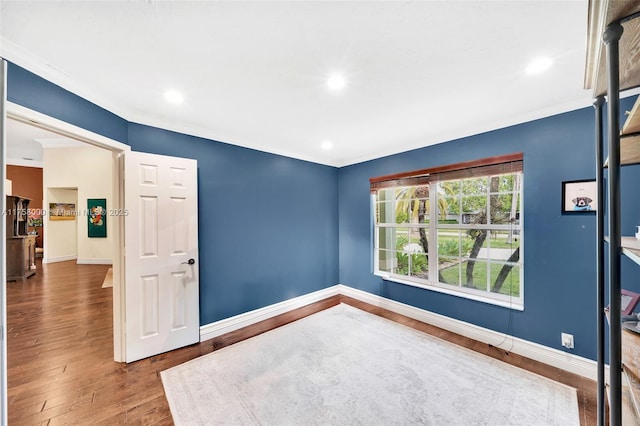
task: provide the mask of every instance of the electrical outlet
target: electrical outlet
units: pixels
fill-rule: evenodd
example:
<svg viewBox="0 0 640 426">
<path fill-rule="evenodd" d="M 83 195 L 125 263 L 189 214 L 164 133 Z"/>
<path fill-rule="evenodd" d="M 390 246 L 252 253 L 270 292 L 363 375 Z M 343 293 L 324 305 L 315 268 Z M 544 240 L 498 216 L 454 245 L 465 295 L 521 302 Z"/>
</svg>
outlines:
<svg viewBox="0 0 640 426">
<path fill-rule="evenodd" d="M 561 333 L 561 338 L 562 346 L 569 349 L 573 349 L 574 347 L 574 336 L 571 334 L 565 333 Z"/>
</svg>

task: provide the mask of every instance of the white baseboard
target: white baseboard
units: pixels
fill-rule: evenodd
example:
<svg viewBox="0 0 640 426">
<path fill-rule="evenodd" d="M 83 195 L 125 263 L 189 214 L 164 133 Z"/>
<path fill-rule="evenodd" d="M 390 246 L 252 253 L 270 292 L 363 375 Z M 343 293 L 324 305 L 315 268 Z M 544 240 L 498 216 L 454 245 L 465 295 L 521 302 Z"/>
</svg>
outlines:
<svg viewBox="0 0 640 426">
<path fill-rule="evenodd" d="M 201 341 L 207 340 L 315 302 L 332 296 L 341 294 L 391 311 L 481 342 L 497 346 L 504 341 L 499 347 L 520 355 L 543 363 L 597 381 L 597 365 L 595 361 L 522 339 L 510 336 L 504 340 L 504 334 L 472 324 L 398 302 L 344 285 L 339 284 L 328 288 L 212 323 L 200 327 L 200 333 Z"/>
<path fill-rule="evenodd" d="M 68 261 L 75 260 L 77 259 L 77 255 L 70 255 L 68 256 L 48 257 L 43 257 L 42 263 L 54 263 Z"/>
<path fill-rule="evenodd" d="M 328 288 L 317 291 L 281 302 L 215 322 L 201 326 L 200 329 L 200 340 L 204 341 L 224 334 L 259 322 L 290 311 L 327 298 L 337 295 L 337 286 L 333 286 Z"/>
<path fill-rule="evenodd" d="M 504 334 L 469 323 L 448 317 L 388 299 L 344 285 L 337 285 L 339 293 L 411 318 L 418 320 L 481 342 L 497 346 L 504 341 L 499 347 L 509 351 L 560 369 L 586 377 L 593 380 L 597 380 L 597 363 L 592 360 L 522 339 L 510 336 L 505 340 Z"/>
<path fill-rule="evenodd" d="M 105 265 L 109 265 L 113 264 L 113 263 L 112 259 L 102 258 L 79 258 L 76 263 L 79 264 L 86 264 Z"/>
</svg>

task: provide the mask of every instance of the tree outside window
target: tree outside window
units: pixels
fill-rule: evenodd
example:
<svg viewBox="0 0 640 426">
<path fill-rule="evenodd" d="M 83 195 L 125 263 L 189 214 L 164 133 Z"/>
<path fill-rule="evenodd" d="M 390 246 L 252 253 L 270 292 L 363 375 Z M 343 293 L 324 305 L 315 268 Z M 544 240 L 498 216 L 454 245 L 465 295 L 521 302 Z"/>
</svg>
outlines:
<svg viewBox="0 0 640 426">
<path fill-rule="evenodd" d="M 425 178 L 421 176 L 421 184 L 411 186 L 412 180 L 404 180 L 375 191 L 375 272 L 385 278 L 423 287 L 445 289 L 449 292 L 489 301 L 508 302 L 510 306 L 523 306 L 522 217 L 522 162 L 514 171 L 493 168 L 474 170 L 470 177 L 459 178 L 460 172 L 452 179 L 446 174 L 430 177 L 431 182 L 424 183 Z M 482 171 L 495 172 L 481 175 Z"/>
</svg>

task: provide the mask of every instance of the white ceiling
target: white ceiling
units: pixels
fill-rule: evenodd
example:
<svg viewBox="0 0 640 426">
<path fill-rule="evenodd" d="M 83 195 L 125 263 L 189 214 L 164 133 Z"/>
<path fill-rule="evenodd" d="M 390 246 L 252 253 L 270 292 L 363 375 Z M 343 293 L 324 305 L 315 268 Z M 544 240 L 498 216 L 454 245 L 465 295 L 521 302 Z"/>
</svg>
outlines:
<svg viewBox="0 0 640 426">
<path fill-rule="evenodd" d="M 2 56 L 132 121 L 320 163 L 341 166 L 486 131 L 590 105 L 592 93 L 583 89 L 588 1 L 302 1 L 145 1 L 131 2 L 59 1 L 0 1 L 0 52 Z M 554 58 L 554 66 L 545 74 L 527 75 L 524 71 L 529 62 L 542 54 Z M 348 84 L 340 94 L 326 90 L 325 80 L 330 73 L 343 72 Z M 186 99 L 182 105 L 168 105 L 162 98 L 166 89 L 180 90 Z M 333 141 L 333 149 L 326 151 L 320 147 L 324 140 Z"/>
<path fill-rule="evenodd" d="M 31 167 L 43 167 L 44 148 L 86 147 L 90 145 L 86 144 L 22 122 L 11 119 L 7 119 L 6 122 L 7 144 L 6 149 L 6 164 Z"/>
<path fill-rule="evenodd" d="M 56 137 L 55 135 L 39 128 L 13 120 L 7 120 L 6 125 L 7 141 L 6 156 L 7 164 L 35 167 L 42 167 L 43 155 L 43 146 L 37 141 L 43 139 L 51 139 Z"/>
</svg>

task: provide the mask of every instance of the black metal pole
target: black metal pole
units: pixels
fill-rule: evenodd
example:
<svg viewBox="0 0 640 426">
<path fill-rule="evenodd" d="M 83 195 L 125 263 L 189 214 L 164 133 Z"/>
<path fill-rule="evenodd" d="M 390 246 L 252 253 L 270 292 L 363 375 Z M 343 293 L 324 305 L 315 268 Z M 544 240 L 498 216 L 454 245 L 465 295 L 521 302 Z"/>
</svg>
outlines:
<svg viewBox="0 0 640 426">
<path fill-rule="evenodd" d="M 620 134 L 619 103 L 619 41 L 623 32 L 623 26 L 618 22 L 610 23 L 604 33 L 603 40 L 606 46 L 606 53 L 608 88 L 607 94 L 608 98 L 608 208 L 609 242 L 609 273 L 610 331 L 609 335 L 610 391 L 609 405 L 610 409 L 610 426 L 620 426 L 622 422 L 622 397 L 621 326 L 621 285 L 620 278 L 621 272 L 620 245 L 621 225 L 620 202 Z"/>
<path fill-rule="evenodd" d="M 604 102 L 604 96 L 599 96 L 594 100 L 595 116 L 595 131 L 597 199 L 596 217 L 597 219 L 596 230 L 597 284 L 596 288 L 597 298 L 597 384 L 597 426 L 605 426 L 605 322 L 604 311 L 605 307 L 604 262 L 604 210 L 603 149 L 603 119 L 602 106 Z"/>
</svg>

